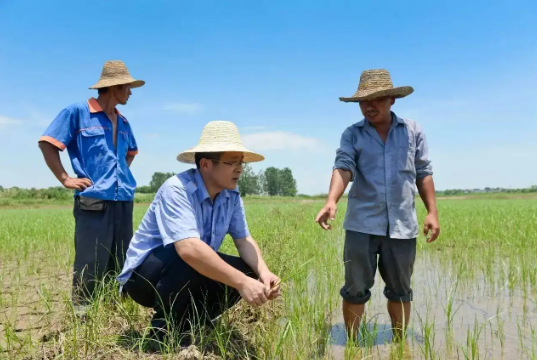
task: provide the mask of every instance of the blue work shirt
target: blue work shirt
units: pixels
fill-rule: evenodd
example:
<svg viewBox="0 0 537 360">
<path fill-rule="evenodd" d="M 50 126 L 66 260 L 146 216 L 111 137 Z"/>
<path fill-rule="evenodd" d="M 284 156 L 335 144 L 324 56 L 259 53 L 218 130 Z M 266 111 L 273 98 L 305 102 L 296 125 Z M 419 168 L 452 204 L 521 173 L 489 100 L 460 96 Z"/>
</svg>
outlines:
<svg viewBox="0 0 537 360">
<path fill-rule="evenodd" d="M 234 239 L 240 239 L 249 236 L 249 232 L 242 200 L 237 189 L 220 191 L 213 204 L 198 169 L 191 169 L 170 178 L 162 185 L 142 220 L 130 243 L 124 267 L 117 279 L 122 286 L 127 282 L 133 271 L 140 265 L 153 250 L 161 246 L 172 246 L 175 242 L 189 238 L 197 238 L 209 245 L 214 251 L 218 251 L 227 233 Z"/>
<path fill-rule="evenodd" d="M 117 111 L 117 148 L 113 145 L 113 130 L 111 121 L 95 99 L 91 98 L 86 102 L 75 103 L 63 109 L 47 128 L 39 140 L 48 142 L 54 145 L 62 151 L 67 148 L 73 169 L 78 178 L 89 178 L 93 184 L 82 192 L 75 190 L 75 196 L 80 195 L 99 199 L 117 201 L 133 201 L 136 182 L 127 163 L 127 155 L 136 155 L 138 151 L 137 144 L 130 125 L 126 118 Z"/>
<path fill-rule="evenodd" d="M 421 127 L 414 121 L 401 119 L 392 113 L 392 124 L 385 143 L 381 139 L 375 128 L 365 119 L 347 128 L 342 135 L 339 149 L 337 150 L 334 168 L 351 171 L 353 182 L 348 195 L 348 203 L 344 223 L 344 229 L 374 235 L 384 236 L 388 233 L 391 238 L 408 239 L 417 237 L 418 233 L 417 217 L 415 210 L 416 180 L 433 174 L 428 154 L 428 148 L 425 135 Z"/>
</svg>

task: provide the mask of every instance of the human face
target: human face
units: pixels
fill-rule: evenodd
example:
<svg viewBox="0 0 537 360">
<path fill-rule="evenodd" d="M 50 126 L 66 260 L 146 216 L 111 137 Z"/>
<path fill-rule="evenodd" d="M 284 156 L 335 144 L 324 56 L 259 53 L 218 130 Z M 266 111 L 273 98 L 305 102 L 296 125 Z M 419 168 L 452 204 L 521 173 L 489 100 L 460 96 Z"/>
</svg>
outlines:
<svg viewBox="0 0 537 360">
<path fill-rule="evenodd" d="M 114 98 L 116 99 L 118 103 L 122 105 L 126 105 L 131 94 L 132 94 L 130 85 L 126 84 L 126 85 L 117 86 L 112 88 Z"/>
<path fill-rule="evenodd" d="M 217 186 L 224 189 L 231 190 L 236 188 L 244 167 L 243 161 L 244 157 L 243 153 L 237 152 L 225 152 L 221 155 L 220 160 L 211 160 L 212 164 L 209 172 L 212 179 Z"/>
<path fill-rule="evenodd" d="M 395 98 L 385 97 L 366 101 L 362 101 L 359 103 L 362 113 L 367 120 L 374 125 L 376 125 L 387 122 L 387 123 L 391 122 L 391 107 L 395 102 Z"/>
</svg>

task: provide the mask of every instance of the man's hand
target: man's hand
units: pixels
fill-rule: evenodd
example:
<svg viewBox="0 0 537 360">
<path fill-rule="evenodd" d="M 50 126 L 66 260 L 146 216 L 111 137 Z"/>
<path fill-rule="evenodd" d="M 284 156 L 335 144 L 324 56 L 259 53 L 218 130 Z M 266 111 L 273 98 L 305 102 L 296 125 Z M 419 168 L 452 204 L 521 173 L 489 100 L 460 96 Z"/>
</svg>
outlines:
<svg viewBox="0 0 537 360">
<path fill-rule="evenodd" d="M 281 295 L 280 288 L 280 279 L 276 275 L 269 271 L 260 274 L 260 280 L 265 286 L 265 294 L 268 300 L 273 300 Z"/>
<path fill-rule="evenodd" d="M 245 281 L 237 288 L 242 298 L 249 304 L 253 306 L 260 306 L 268 301 L 267 297 L 265 294 L 266 287 L 263 283 L 247 276 L 245 276 Z"/>
<path fill-rule="evenodd" d="M 333 221 L 335 220 L 335 216 L 337 212 L 337 204 L 334 202 L 327 202 L 326 204 L 321 210 L 318 214 L 315 220 L 322 228 L 326 230 L 330 230 L 332 228 L 331 225 L 326 222 L 329 220 Z"/>
<path fill-rule="evenodd" d="M 69 189 L 73 189 L 81 191 L 85 190 L 88 187 L 92 185 L 91 180 L 90 180 L 86 178 L 74 178 L 68 177 L 63 180 L 62 184 L 65 188 Z"/>
<path fill-rule="evenodd" d="M 435 211 L 434 213 L 429 213 L 425 218 L 423 231 L 424 235 L 427 239 L 427 242 L 430 243 L 436 240 L 438 237 L 440 233 L 440 228 L 439 224 L 438 215 Z M 431 236 L 429 238 L 429 231 Z"/>
</svg>

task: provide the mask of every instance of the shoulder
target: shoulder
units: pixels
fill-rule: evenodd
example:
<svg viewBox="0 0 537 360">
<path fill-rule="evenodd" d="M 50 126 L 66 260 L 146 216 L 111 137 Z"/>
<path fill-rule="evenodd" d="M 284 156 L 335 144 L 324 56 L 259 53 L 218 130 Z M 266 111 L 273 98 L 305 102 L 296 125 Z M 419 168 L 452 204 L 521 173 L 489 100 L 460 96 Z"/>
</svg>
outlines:
<svg viewBox="0 0 537 360">
<path fill-rule="evenodd" d="M 411 119 L 404 118 L 400 118 L 403 122 L 408 130 L 412 132 L 417 134 L 423 132 L 422 126 L 416 121 Z"/>
<path fill-rule="evenodd" d="M 58 116 L 69 117 L 75 116 L 80 114 L 83 111 L 88 111 L 88 107 L 87 102 L 78 102 L 67 105 L 62 109 L 61 109 Z"/>
<path fill-rule="evenodd" d="M 243 206 L 243 200 L 238 190 L 233 190 L 229 191 L 228 189 L 228 191 L 230 195 L 230 199 L 233 204 L 235 204 L 235 206 Z"/>
<path fill-rule="evenodd" d="M 88 101 L 80 101 L 79 102 L 73 103 L 67 106 L 65 109 L 68 110 L 73 113 L 78 113 L 82 111 L 89 111 Z"/>
<path fill-rule="evenodd" d="M 365 124 L 365 120 L 362 120 L 358 122 L 346 127 L 343 132 L 342 135 L 345 136 L 353 135 L 357 134 L 364 125 Z"/>
<path fill-rule="evenodd" d="M 176 198 L 188 198 L 188 193 L 187 188 L 188 182 L 183 173 L 179 173 L 165 180 L 161 186 L 157 193 L 158 197 L 163 199 L 168 200 Z"/>
</svg>

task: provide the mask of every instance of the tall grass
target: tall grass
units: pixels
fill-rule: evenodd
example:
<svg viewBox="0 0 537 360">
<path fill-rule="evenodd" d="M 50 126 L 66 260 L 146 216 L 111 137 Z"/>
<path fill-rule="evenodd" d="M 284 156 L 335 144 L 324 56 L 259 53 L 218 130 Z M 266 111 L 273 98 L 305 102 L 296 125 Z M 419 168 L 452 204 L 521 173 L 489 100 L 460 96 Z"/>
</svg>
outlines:
<svg viewBox="0 0 537 360">
<path fill-rule="evenodd" d="M 252 359 L 405 358 L 431 359 L 468 358 L 534 359 L 537 348 L 536 328 L 537 262 L 537 203 L 531 199 L 504 200 L 492 199 L 439 201 L 442 234 L 437 242 L 427 245 L 420 234 L 413 287 L 415 299 L 406 343 L 392 344 L 389 335 L 391 326 L 382 294 L 383 285 L 378 276 L 370 304 L 366 308 L 366 319 L 362 324 L 359 338 L 337 345 L 333 335 L 336 328 L 342 328 L 339 291 L 344 277 L 342 259 L 344 201 L 340 206 L 338 218 L 332 232 L 323 232 L 313 220 L 322 203 L 311 201 L 293 201 L 246 198 L 246 211 L 251 232 L 259 243 L 269 267 L 282 278 L 282 298 L 259 309 L 252 308 L 241 302 L 218 320 L 213 330 L 196 328 L 196 348 L 180 349 L 177 343 L 166 344 L 163 354 L 150 354 L 146 335 L 151 313 L 128 299 L 119 298 L 115 281 L 104 283 L 84 322 L 76 317 L 70 302 L 70 274 L 73 257 L 73 221 L 71 208 L 0 210 L 0 358 L 19 359 L 167 359 L 192 357 Z M 146 211 L 146 206 L 135 206 L 134 221 L 137 225 Z M 226 238 L 221 251 L 237 255 L 231 239 Z M 418 204 L 418 219 L 424 219 L 423 207 Z"/>
</svg>

